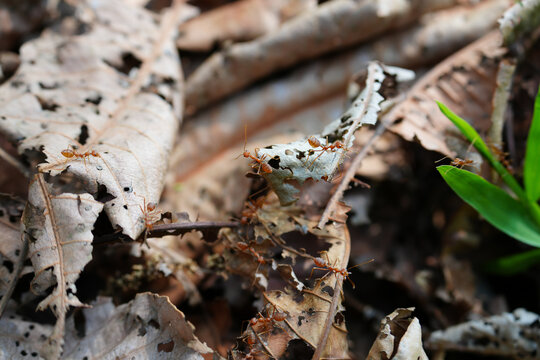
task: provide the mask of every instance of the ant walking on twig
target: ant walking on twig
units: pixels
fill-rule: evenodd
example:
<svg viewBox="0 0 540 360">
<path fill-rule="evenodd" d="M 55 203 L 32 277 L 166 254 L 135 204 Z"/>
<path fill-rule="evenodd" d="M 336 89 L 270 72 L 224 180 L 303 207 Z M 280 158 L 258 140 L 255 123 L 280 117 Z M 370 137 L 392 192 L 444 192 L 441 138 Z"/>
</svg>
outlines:
<svg viewBox="0 0 540 360">
<path fill-rule="evenodd" d="M 353 281 L 348 276 L 352 274 L 349 270 L 353 269 L 353 268 L 361 266 L 374 261 L 374 259 L 371 259 L 362 263 L 355 265 L 351 267 L 342 269 L 335 266 L 336 264 L 331 265 L 329 260 L 328 255 L 325 251 L 326 260 L 320 257 L 313 258 L 313 261 L 316 266 L 312 268 L 310 276 L 310 280 L 313 275 L 313 271 L 318 270 L 328 271 L 328 273 L 324 275 L 326 276 L 331 273 L 340 274 L 343 278 L 348 280 L 351 284 L 354 290 L 355 286 Z"/>
<path fill-rule="evenodd" d="M 146 243 L 148 233 L 152 230 L 155 223 L 161 220 L 161 212 L 157 208 L 156 204 L 152 202 L 146 202 L 146 198 L 143 196 L 135 194 L 137 196 L 143 198 L 143 205 L 138 204 L 140 210 L 142 214 L 145 227 L 144 243 Z"/>
</svg>

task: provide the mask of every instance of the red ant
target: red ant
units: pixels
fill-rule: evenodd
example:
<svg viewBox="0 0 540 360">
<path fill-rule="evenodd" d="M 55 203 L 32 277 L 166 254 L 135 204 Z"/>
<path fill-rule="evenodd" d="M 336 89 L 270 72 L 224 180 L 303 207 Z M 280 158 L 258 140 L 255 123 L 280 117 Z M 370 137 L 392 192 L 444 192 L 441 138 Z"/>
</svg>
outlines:
<svg viewBox="0 0 540 360">
<path fill-rule="evenodd" d="M 341 141 L 335 141 L 334 143 L 330 144 L 328 142 L 328 138 L 326 138 L 326 145 L 322 145 L 320 141 L 314 136 L 310 136 L 307 140 L 311 147 L 316 148 L 321 147 L 321 149 L 313 150 L 315 153 L 315 151 L 319 151 L 321 152 L 311 163 L 308 167 L 309 168 L 313 166 L 315 162 L 324 152 L 329 151 L 334 152 L 338 150 L 339 149 L 343 149 L 346 151 L 348 150 L 345 146 Z"/>
<path fill-rule="evenodd" d="M 266 261 L 254 248 L 243 242 L 237 242 L 236 246 L 240 251 L 244 252 L 248 252 L 252 254 L 256 259 L 258 263 L 257 267 L 254 273 L 256 276 L 260 266 L 266 264 Z M 253 281 L 252 286 L 254 285 L 257 279 L 257 277 L 255 276 Z"/>
<path fill-rule="evenodd" d="M 76 150 L 71 148 L 68 148 L 61 151 L 61 154 L 65 157 L 69 159 L 73 158 L 78 159 L 82 159 L 86 167 L 86 159 L 92 156 L 97 158 L 101 158 L 100 154 L 95 151 L 96 150 L 88 151 L 81 153 L 77 152 Z"/>
<path fill-rule="evenodd" d="M 461 169 L 466 166 L 473 167 L 477 169 L 478 171 L 478 167 L 475 165 L 475 161 L 474 161 L 470 159 L 463 159 L 455 157 L 450 163 L 450 165 L 451 165 L 460 169 Z M 447 158 L 447 157 L 441 159 L 434 162 L 437 163 Z"/>
<path fill-rule="evenodd" d="M 251 360 L 255 358 L 256 353 L 260 352 L 260 350 L 258 350 L 254 349 L 254 345 L 256 344 L 257 340 L 255 336 L 250 334 L 249 334 L 245 340 L 245 341 L 248 345 L 250 351 L 247 353 L 244 359 L 247 360 Z"/>
<path fill-rule="evenodd" d="M 244 252 L 248 251 L 256 258 L 259 265 L 264 264 L 262 265 L 266 264 L 266 260 L 258 253 L 256 251 L 254 248 L 243 242 L 237 242 L 237 247 L 240 251 Z"/>
<path fill-rule="evenodd" d="M 143 201 L 143 207 L 139 203 L 138 205 L 143 215 L 144 225 L 145 223 L 145 229 L 144 242 L 146 242 L 147 234 L 153 229 L 153 225 L 161 219 L 161 213 L 157 208 L 155 203 L 151 202 L 147 203 L 145 197 L 135 194 L 137 196 L 142 197 Z"/>
<path fill-rule="evenodd" d="M 310 276 L 311 279 L 314 270 L 325 270 L 330 271 L 325 276 L 330 273 L 340 274 L 343 278 L 348 280 L 351 284 L 354 290 L 355 286 L 353 281 L 348 276 L 352 274 L 349 270 L 359 266 L 364 265 L 375 260 L 371 259 L 367 261 L 353 266 L 348 268 L 341 269 L 330 265 L 328 255 L 329 254 L 325 253 L 327 260 L 325 260 L 319 257 L 313 259 L 314 264 L 315 262 L 316 267 L 312 268 Z"/>
<path fill-rule="evenodd" d="M 257 155 L 260 149 L 259 148 L 255 148 L 255 156 L 251 154 L 247 149 L 246 151 L 247 139 L 247 124 L 245 127 L 245 136 L 244 151 L 242 155 L 246 158 L 251 158 L 251 159 L 259 164 L 259 168 L 258 169 L 257 174 L 259 174 L 261 170 L 265 173 L 272 173 L 272 167 L 267 163 L 262 161 L 267 157 L 266 153 L 261 156 Z"/>
<path fill-rule="evenodd" d="M 457 167 L 461 168 L 460 169 L 466 166 L 472 166 L 474 163 L 474 161 L 469 159 L 465 159 L 455 158 L 455 159 L 451 161 L 450 165 Z"/>
<path fill-rule="evenodd" d="M 265 200 L 264 196 L 257 198 L 254 202 L 252 201 L 248 201 L 245 203 L 246 207 L 244 210 L 242 210 L 240 223 L 244 225 L 247 225 L 250 221 L 256 214 L 259 208 L 260 209 L 263 205 Z"/>
<path fill-rule="evenodd" d="M 509 154 L 505 152 L 502 150 L 500 145 L 492 144 L 489 145 L 489 146 L 491 150 L 495 155 L 500 163 L 512 174 L 514 173 L 513 167 L 512 166 L 507 158 Z"/>
<path fill-rule="evenodd" d="M 257 317 L 253 317 L 253 318 L 249 320 L 249 324 L 252 328 L 261 325 L 264 329 L 268 328 L 268 325 L 278 325 L 275 323 L 280 322 L 285 320 L 287 315 L 284 312 L 278 311 L 275 305 L 272 305 L 273 309 L 272 313 L 267 315 L 267 317 L 265 317 L 259 312 Z"/>
</svg>

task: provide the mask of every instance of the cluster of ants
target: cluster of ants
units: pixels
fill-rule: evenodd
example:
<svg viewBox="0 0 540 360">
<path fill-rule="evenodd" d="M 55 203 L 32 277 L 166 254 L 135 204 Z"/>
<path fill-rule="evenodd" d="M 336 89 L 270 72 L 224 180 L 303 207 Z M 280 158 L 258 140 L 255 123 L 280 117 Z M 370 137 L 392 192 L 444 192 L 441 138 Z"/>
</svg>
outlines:
<svg viewBox="0 0 540 360">
<path fill-rule="evenodd" d="M 315 136 L 310 136 L 307 141 L 314 150 L 310 150 L 307 158 L 304 163 L 308 169 L 313 168 L 314 163 L 326 152 L 335 152 L 340 149 L 348 150 L 342 142 L 338 140 L 330 144 L 328 142 L 328 138 L 326 138 L 326 144 L 323 145 Z M 255 148 L 254 150 L 255 156 L 250 151 L 246 150 L 247 138 L 247 134 L 245 134 L 244 150 L 242 154 L 243 158 L 249 158 L 254 161 L 252 167 L 257 169 L 257 174 L 264 173 L 268 174 L 273 172 L 272 167 L 265 161 L 267 154 L 259 155 L 260 148 Z M 309 157 L 317 152 L 321 153 L 308 165 Z"/>
</svg>

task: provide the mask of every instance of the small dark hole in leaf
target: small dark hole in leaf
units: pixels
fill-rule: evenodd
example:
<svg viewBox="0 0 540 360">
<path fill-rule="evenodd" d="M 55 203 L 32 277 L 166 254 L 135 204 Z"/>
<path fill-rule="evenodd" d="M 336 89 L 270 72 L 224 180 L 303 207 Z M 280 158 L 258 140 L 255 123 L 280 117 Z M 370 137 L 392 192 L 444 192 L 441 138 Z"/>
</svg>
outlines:
<svg viewBox="0 0 540 360">
<path fill-rule="evenodd" d="M 81 128 L 81 132 L 79 136 L 78 141 L 81 145 L 85 145 L 87 140 L 89 136 L 88 128 L 87 125 L 82 125 Z"/>
<path fill-rule="evenodd" d="M 326 292 L 328 295 L 332 297 L 334 293 L 334 289 L 333 288 L 329 286 L 324 286 L 326 287 L 322 288 L 322 292 Z"/>
<path fill-rule="evenodd" d="M 156 320 L 152 319 L 148 322 L 148 324 L 156 329 L 159 329 L 160 327 L 159 323 Z"/>
<path fill-rule="evenodd" d="M 23 356 L 26 356 L 28 353 L 24 350 L 22 351 L 21 352 L 20 354 Z"/>
<path fill-rule="evenodd" d="M 133 68 L 138 68 L 142 64 L 141 60 L 136 57 L 132 54 L 132 53 L 128 52 L 122 55 L 122 63 L 120 64 L 115 64 L 105 61 L 108 65 L 114 68 L 118 71 L 124 74 L 128 75 Z"/>
<path fill-rule="evenodd" d="M 29 338 L 30 334 L 29 332 L 26 332 L 22 335 L 26 338 Z"/>
<path fill-rule="evenodd" d="M 38 83 L 41 89 L 48 90 L 56 89 L 60 87 L 60 84 L 56 82 L 54 82 L 50 84 L 46 84 L 42 82 L 40 82 Z"/>
<path fill-rule="evenodd" d="M 46 100 L 38 96 L 37 99 L 39 102 L 41 106 L 42 110 L 53 111 L 60 107 L 60 106 L 52 101 L 48 100 Z"/>
<path fill-rule="evenodd" d="M 168 352 L 166 353 L 172 352 L 173 348 L 174 350 L 174 345 L 175 345 L 173 340 L 170 341 L 166 343 L 160 343 L 157 348 L 158 350 L 158 352 Z"/>
<path fill-rule="evenodd" d="M 6 267 L 10 274 L 13 270 L 14 266 L 12 262 L 8 260 L 4 260 L 2 264 L 2 266 Z"/>
<path fill-rule="evenodd" d="M 277 169 L 279 168 L 280 160 L 279 156 L 276 155 L 276 156 L 272 158 L 272 159 L 268 161 L 268 163 L 272 168 Z"/>
<path fill-rule="evenodd" d="M 32 352 L 31 355 L 33 357 L 37 357 L 38 355 L 38 353 L 36 352 Z"/>
<path fill-rule="evenodd" d="M 145 327 L 143 326 L 141 326 L 138 331 L 138 336 L 145 336 L 147 332 Z"/>
<path fill-rule="evenodd" d="M 123 208 L 127 210 L 128 208 L 128 206 L 127 205 L 123 205 Z"/>
<path fill-rule="evenodd" d="M 99 105 L 103 98 L 101 95 L 94 95 L 96 96 L 89 97 L 85 99 L 85 102 L 94 104 L 95 105 Z"/>
<path fill-rule="evenodd" d="M 73 316 L 74 320 L 74 324 L 78 338 L 84 338 L 86 335 L 86 319 L 83 312 L 77 309 L 74 313 Z"/>
<path fill-rule="evenodd" d="M 313 356 L 314 350 L 311 346 L 304 341 L 299 339 L 295 339 L 288 342 L 287 347 L 285 354 L 281 357 L 282 359 L 293 360 L 291 359 L 300 360 L 309 359 Z"/>
</svg>

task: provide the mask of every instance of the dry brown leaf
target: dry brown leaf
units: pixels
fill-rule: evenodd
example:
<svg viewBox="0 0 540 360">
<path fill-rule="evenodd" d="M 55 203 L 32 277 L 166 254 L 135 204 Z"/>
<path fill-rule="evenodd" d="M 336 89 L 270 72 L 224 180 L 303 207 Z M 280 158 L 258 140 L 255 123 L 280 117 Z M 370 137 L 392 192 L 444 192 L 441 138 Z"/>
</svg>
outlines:
<svg viewBox="0 0 540 360">
<path fill-rule="evenodd" d="M 25 44 L 21 50 L 22 64 L 14 77 L 0 88 L 0 129 L 18 143 L 19 152 L 29 155 L 45 154 L 47 162 L 40 165 L 40 170 L 55 175 L 65 170 L 81 179 L 89 192 L 97 195 L 99 184 L 101 193 L 108 193 L 105 209 L 114 227 L 120 227 L 125 234 L 135 239 L 145 228 L 141 207 L 144 202 L 158 202 L 168 158 L 178 123 L 177 118 L 181 111 L 179 62 L 172 40 L 173 33 L 182 9 L 164 20 L 160 30 L 152 14 L 143 9 L 131 8 L 118 0 L 78 4 L 77 18 L 84 33 L 72 36 L 60 35 L 49 32 L 36 40 Z M 64 157 L 62 151 L 71 147 L 79 154 L 88 153 L 86 158 Z"/>
<path fill-rule="evenodd" d="M 226 41 L 238 42 L 251 40 L 276 30 L 282 22 L 300 13 L 315 7 L 317 3 L 312 0 L 243 0 L 228 4 L 207 12 L 179 26 L 179 34 L 176 45 L 182 50 L 197 51 L 209 51 L 216 45 L 222 44 Z"/>
<path fill-rule="evenodd" d="M 128 303 L 115 307 L 110 298 L 99 298 L 91 309 L 83 309 L 82 314 L 85 320 L 82 331 L 84 336 L 80 336 L 75 324 L 75 320 L 72 316 L 67 323 L 66 342 L 63 359 L 116 359 L 125 357 L 129 354 L 129 359 L 223 359 L 205 344 L 200 342 L 194 334 L 194 327 L 185 318 L 184 314 L 171 304 L 168 298 L 149 293 L 137 294 L 135 299 Z"/>
<path fill-rule="evenodd" d="M 442 153 L 450 157 L 456 156 L 456 152 L 463 152 L 468 145 L 463 146 L 460 142 L 460 136 L 458 131 L 455 127 L 439 110 L 435 100 L 442 102 L 456 113 L 470 122 L 472 126 L 480 132 L 485 134 L 490 127 L 491 101 L 495 83 L 498 64 L 505 51 L 501 46 L 501 37 L 498 31 L 494 31 L 445 60 L 433 69 L 415 84 L 405 100 L 387 115 L 386 119 L 398 122 L 389 129 L 410 141 L 419 141 L 424 148 Z"/>
<path fill-rule="evenodd" d="M 511 357 L 515 359 L 529 360 L 538 359 L 540 355 L 540 333 L 539 329 L 540 319 L 539 315 L 520 308 L 510 313 L 506 313 L 468 322 L 432 333 L 427 343 L 430 348 L 462 351 L 494 356 Z"/>
<path fill-rule="evenodd" d="M 286 282 L 293 287 L 280 291 L 264 292 L 265 305 L 261 313 L 268 317 L 277 311 L 286 313 L 285 320 L 266 323 L 251 324 L 243 334 L 244 340 L 249 337 L 257 339 L 246 352 L 234 352 L 234 358 L 240 358 L 250 351 L 264 358 L 272 357 L 279 358 L 294 357 L 294 350 L 301 346 L 308 353 L 318 351 L 320 357 L 343 358 L 347 356 L 347 333 L 342 312 L 341 297 L 342 276 L 328 271 L 315 271 L 314 275 L 320 277 L 312 288 L 307 288 L 299 279 L 293 267 L 300 264 L 301 259 L 309 259 L 302 263 L 310 268 L 314 266 L 311 255 L 301 250 L 297 250 L 289 246 L 281 235 L 295 233 L 304 233 L 311 242 L 317 242 L 311 237 L 315 236 L 329 247 L 323 259 L 336 268 L 344 268 L 348 260 L 349 234 L 344 224 L 330 225 L 323 229 L 315 229 L 316 221 L 302 218 L 300 208 L 280 206 L 275 195 L 267 197 L 264 203 L 252 218 L 253 228 L 253 240 L 243 239 L 241 234 L 223 232 L 228 246 L 236 250 L 227 256 L 229 269 L 234 265 L 237 273 L 243 273 L 259 286 L 267 284 L 266 273 L 276 269 Z M 258 264 L 253 252 L 238 247 L 238 241 L 246 242 L 260 256 L 265 259 L 271 259 L 271 270 L 268 261 L 263 264 Z M 281 251 L 281 257 L 275 256 L 276 250 Z M 287 264 L 288 259 L 292 260 L 292 266 Z"/>
<path fill-rule="evenodd" d="M 414 308 L 400 308 L 384 318 L 381 322 L 381 328 L 378 336 L 368 354 L 367 360 L 384 360 L 388 359 L 399 360 L 408 360 L 412 359 L 421 360 L 429 360 L 424 351 L 422 344 L 422 336 L 420 324 L 417 318 L 410 318 Z"/>
<path fill-rule="evenodd" d="M 456 1 L 450 0 L 427 1 L 423 0 L 406 3 L 406 6 L 398 6 L 389 10 L 388 6 L 392 3 L 387 1 L 375 2 L 359 2 L 352 0 L 335 0 L 323 4 L 314 11 L 284 24 L 277 32 L 252 42 L 234 45 L 220 53 L 213 55 L 188 78 L 186 88 L 186 97 L 187 111 L 192 112 L 220 99 L 275 71 L 328 52 L 358 43 L 385 32 L 411 23 L 418 19 L 422 14 L 436 9 L 453 5 Z"/>
</svg>

